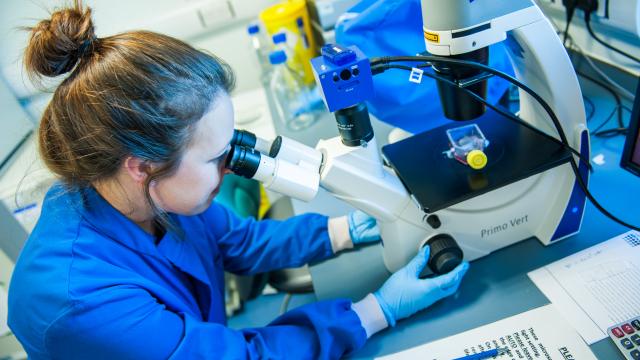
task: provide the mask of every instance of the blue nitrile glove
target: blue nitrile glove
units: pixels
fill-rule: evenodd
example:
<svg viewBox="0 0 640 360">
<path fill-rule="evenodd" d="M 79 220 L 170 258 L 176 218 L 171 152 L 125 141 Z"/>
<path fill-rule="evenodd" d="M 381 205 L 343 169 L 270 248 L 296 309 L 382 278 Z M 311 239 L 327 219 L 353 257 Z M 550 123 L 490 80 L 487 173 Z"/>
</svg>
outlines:
<svg viewBox="0 0 640 360">
<path fill-rule="evenodd" d="M 430 250 L 426 245 L 407 265 L 396 272 L 374 293 L 389 325 L 395 326 L 396 320 L 408 317 L 441 299 L 455 293 L 469 266 L 468 262 L 463 262 L 450 272 L 433 278 L 419 279 L 419 275 L 428 261 Z"/>
<path fill-rule="evenodd" d="M 374 218 L 359 210 L 357 210 L 350 213 L 348 216 L 349 234 L 354 245 L 357 244 L 380 241 L 380 231 Z"/>
</svg>

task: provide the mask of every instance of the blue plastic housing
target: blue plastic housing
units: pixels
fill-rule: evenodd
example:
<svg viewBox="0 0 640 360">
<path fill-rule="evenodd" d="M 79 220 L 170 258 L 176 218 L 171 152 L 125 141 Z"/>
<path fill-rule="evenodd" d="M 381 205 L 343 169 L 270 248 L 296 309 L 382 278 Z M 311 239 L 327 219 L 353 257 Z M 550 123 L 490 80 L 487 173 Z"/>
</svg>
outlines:
<svg viewBox="0 0 640 360">
<path fill-rule="evenodd" d="M 332 112 L 349 107 L 373 98 L 373 82 L 369 59 L 355 46 L 344 47 L 333 44 L 328 44 L 322 47 L 322 55 L 311 60 L 312 67 L 316 82 L 320 86 L 326 106 Z"/>
</svg>

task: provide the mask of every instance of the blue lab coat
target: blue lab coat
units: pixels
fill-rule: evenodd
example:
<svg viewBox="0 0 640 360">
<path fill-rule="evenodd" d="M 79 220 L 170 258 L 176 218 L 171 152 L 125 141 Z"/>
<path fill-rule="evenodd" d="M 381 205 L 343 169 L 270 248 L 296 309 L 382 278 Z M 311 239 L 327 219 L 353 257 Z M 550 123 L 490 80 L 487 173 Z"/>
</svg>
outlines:
<svg viewBox="0 0 640 360">
<path fill-rule="evenodd" d="M 9 293 L 9 325 L 32 359 L 177 359 L 312 358 L 323 359 L 336 358 L 363 345 L 366 339 L 365 331 L 349 300 L 324 301 L 300 307 L 277 318 L 267 327 L 235 330 L 226 327 L 223 270 L 239 274 L 249 274 L 287 267 L 295 267 L 332 256 L 326 216 L 311 214 L 298 216 L 285 221 L 258 221 L 238 218 L 230 211 L 215 203 L 202 214 L 195 216 L 171 215 L 184 231 L 183 239 L 169 232 L 158 241 L 112 207 L 93 189 L 65 191 L 61 185 L 55 185 L 47 194 L 39 221 L 21 254 L 14 270 Z"/>
</svg>

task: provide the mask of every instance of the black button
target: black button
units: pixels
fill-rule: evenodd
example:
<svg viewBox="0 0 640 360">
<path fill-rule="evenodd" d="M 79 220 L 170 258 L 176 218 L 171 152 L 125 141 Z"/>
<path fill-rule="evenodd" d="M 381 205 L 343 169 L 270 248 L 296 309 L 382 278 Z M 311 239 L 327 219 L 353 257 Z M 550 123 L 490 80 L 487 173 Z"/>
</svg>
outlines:
<svg viewBox="0 0 640 360">
<path fill-rule="evenodd" d="M 630 339 L 631 340 L 637 345 L 640 346 L 640 336 L 639 334 L 635 334 L 631 336 Z"/>
<path fill-rule="evenodd" d="M 633 321 L 632 320 L 631 324 L 635 329 L 640 331 L 640 320 L 637 319 Z"/>
<path fill-rule="evenodd" d="M 634 350 L 630 352 L 630 354 L 633 360 L 640 360 L 640 351 L 636 350 Z"/>
<path fill-rule="evenodd" d="M 334 74 L 333 76 L 333 80 L 334 82 L 338 82 L 340 79 L 337 74 Z"/>
<path fill-rule="evenodd" d="M 359 70 L 358 68 L 354 68 L 352 71 L 352 73 L 354 76 L 358 76 L 359 74 Z"/>
<path fill-rule="evenodd" d="M 634 348 L 634 344 L 628 339 L 625 338 L 620 341 L 623 347 L 627 349 L 631 349 Z"/>
<path fill-rule="evenodd" d="M 438 216 L 436 215 L 430 215 L 426 218 L 426 222 L 434 229 L 438 229 L 441 225 L 441 221 L 440 221 Z"/>
</svg>

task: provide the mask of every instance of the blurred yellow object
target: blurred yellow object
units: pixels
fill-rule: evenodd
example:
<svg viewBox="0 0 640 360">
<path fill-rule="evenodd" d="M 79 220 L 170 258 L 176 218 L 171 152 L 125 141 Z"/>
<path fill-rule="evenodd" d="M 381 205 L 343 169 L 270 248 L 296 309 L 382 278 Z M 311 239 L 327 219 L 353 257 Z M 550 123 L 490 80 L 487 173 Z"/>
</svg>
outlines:
<svg viewBox="0 0 640 360">
<path fill-rule="evenodd" d="M 466 158 L 467 162 L 471 168 L 477 170 L 481 169 L 485 167 L 488 161 L 486 154 L 483 151 L 479 150 L 473 150 L 468 153 Z"/>
<path fill-rule="evenodd" d="M 258 215 L 257 219 L 263 219 L 265 215 L 269 210 L 271 206 L 271 204 L 267 194 L 262 183 L 259 184 L 260 194 L 260 203 L 258 211 Z"/>
<path fill-rule="evenodd" d="M 311 67 L 310 60 L 317 55 L 315 41 L 313 38 L 311 25 L 305 0 L 291 0 L 279 3 L 267 8 L 260 13 L 260 18 L 270 36 L 271 35 L 282 32 L 286 33 L 288 46 L 292 49 L 292 56 L 287 62 L 292 69 L 300 71 L 303 75 L 304 84 L 310 84 L 314 82 L 314 77 Z"/>
</svg>

